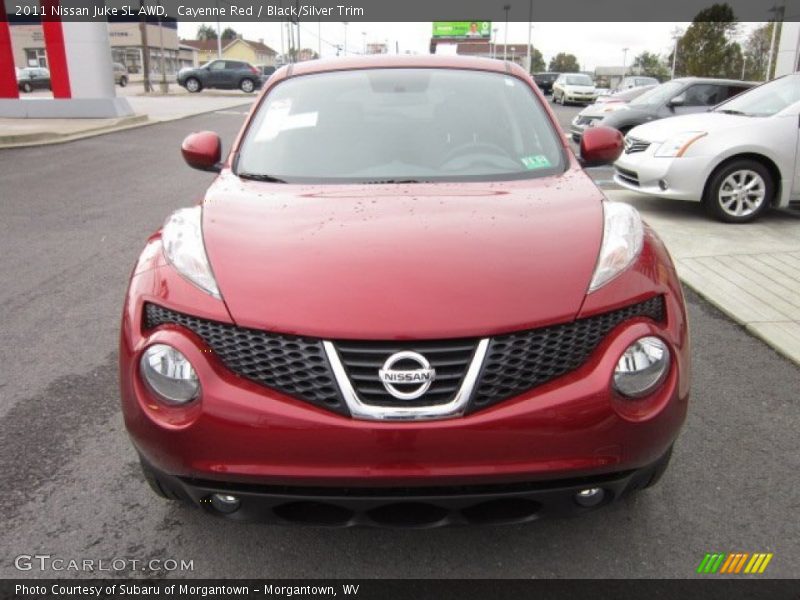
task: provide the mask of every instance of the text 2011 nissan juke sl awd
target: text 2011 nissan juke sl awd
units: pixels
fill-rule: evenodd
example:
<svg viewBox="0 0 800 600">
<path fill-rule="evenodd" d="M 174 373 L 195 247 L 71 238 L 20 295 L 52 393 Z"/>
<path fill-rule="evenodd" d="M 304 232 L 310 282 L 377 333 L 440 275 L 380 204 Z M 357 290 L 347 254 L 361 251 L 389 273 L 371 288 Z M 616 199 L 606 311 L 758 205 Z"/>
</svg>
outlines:
<svg viewBox="0 0 800 600">
<path fill-rule="evenodd" d="M 310 62 L 287 66 L 271 76 L 224 163 L 218 136 L 206 131 L 188 136 L 181 151 L 191 166 L 220 173 L 198 206 L 177 210 L 148 241 L 133 271 L 124 307 L 120 349 L 121 396 L 125 421 L 149 483 L 158 494 L 189 502 L 227 518 L 328 525 L 430 526 L 447 524 L 515 522 L 590 511 L 655 482 L 663 472 L 687 411 L 690 366 L 686 312 L 675 269 L 662 242 L 629 205 L 608 202 L 580 166 L 614 161 L 623 146 L 619 133 L 605 128 L 590 129 L 582 139 L 582 160 L 575 159 L 533 80 L 518 66 L 500 61 L 442 57 L 383 57 Z"/>
</svg>

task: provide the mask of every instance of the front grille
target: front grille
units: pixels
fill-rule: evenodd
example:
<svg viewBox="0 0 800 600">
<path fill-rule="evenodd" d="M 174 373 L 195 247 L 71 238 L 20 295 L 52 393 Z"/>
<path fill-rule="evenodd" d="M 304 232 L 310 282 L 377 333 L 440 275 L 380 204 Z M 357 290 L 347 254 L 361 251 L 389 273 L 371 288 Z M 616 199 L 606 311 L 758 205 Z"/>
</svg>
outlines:
<svg viewBox="0 0 800 600">
<path fill-rule="evenodd" d="M 662 297 L 658 296 L 644 302 L 610 312 L 560 325 L 509 334 L 492 338 L 489 345 L 484 365 L 470 409 L 475 410 L 487 407 L 524 392 L 580 367 L 608 333 L 623 321 L 637 317 L 647 317 L 657 321 L 664 321 L 664 306 Z"/>
<path fill-rule="evenodd" d="M 240 327 L 187 315 L 152 304 L 145 304 L 144 327 L 150 329 L 163 325 L 179 325 L 190 330 L 203 340 L 229 370 L 239 376 L 320 407 L 346 415 L 350 414 L 319 339 L 285 335 Z M 664 301 L 660 296 L 625 308 L 564 324 L 492 337 L 468 408 L 470 412 L 491 406 L 579 368 L 613 328 L 630 318 L 645 317 L 658 321 L 664 321 Z M 333 342 L 348 377 L 359 399 L 366 404 L 391 407 L 433 406 L 450 402 L 462 384 L 478 344 L 476 339 L 396 342 L 374 341 L 339 341 Z M 400 400 L 389 394 L 379 379 L 379 370 L 390 355 L 405 350 L 411 350 L 423 355 L 436 371 L 436 378 L 423 396 L 414 400 Z M 409 366 L 398 363 L 396 369 L 417 368 L 416 363 Z M 408 384 L 413 388 L 420 384 Z"/>
<path fill-rule="evenodd" d="M 320 340 L 311 338 L 284 335 L 206 320 L 169 310 L 153 304 L 145 304 L 145 328 L 152 328 L 166 324 L 180 325 L 189 329 L 203 340 L 229 370 L 238 375 L 286 394 L 334 411 L 345 414 L 350 414 L 340 393 Z"/>
<path fill-rule="evenodd" d="M 476 340 L 441 340 L 435 341 L 392 342 L 352 341 L 340 341 L 335 344 L 345 370 L 358 397 L 364 403 L 377 406 L 427 406 L 444 404 L 452 400 L 462 383 L 477 345 Z M 430 387 L 420 398 L 413 400 L 400 400 L 390 394 L 379 379 L 379 371 L 390 356 L 397 352 L 406 350 L 414 351 L 424 356 L 436 371 L 436 376 Z M 393 367 L 399 369 L 409 369 L 418 368 L 418 364 L 412 363 L 405 365 L 400 361 Z M 405 387 L 418 388 L 420 384 L 416 383 Z M 404 392 L 403 386 L 397 384 L 397 388 Z"/>
<path fill-rule="evenodd" d="M 628 154 L 645 151 L 650 146 L 650 142 L 629 136 L 626 136 L 624 140 L 625 153 Z"/>
<path fill-rule="evenodd" d="M 615 171 L 618 177 L 624 181 L 630 184 L 638 187 L 640 184 L 637 172 L 622 168 L 618 166 L 615 166 Z"/>
</svg>

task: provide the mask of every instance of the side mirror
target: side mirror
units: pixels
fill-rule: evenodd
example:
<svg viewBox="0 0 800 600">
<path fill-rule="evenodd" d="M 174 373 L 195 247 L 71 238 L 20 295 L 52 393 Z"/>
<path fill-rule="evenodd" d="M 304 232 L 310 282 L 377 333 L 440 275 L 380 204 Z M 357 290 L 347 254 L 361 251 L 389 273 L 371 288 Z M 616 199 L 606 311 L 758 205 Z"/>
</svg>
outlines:
<svg viewBox="0 0 800 600">
<path fill-rule="evenodd" d="M 220 137 L 216 133 L 209 131 L 204 131 L 191 134 L 185 138 L 181 146 L 181 153 L 186 163 L 191 167 L 202 171 L 217 172 L 221 172 L 221 149 L 222 149 Z"/>
<path fill-rule="evenodd" d="M 606 165 L 612 163 L 621 155 L 624 146 L 622 134 L 617 130 L 609 127 L 600 126 L 596 127 L 588 128 L 584 131 L 580 144 L 580 161 L 582 166 L 587 167 Z"/>
<path fill-rule="evenodd" d="M 670 99 L 668 103 L 670 107 L 684 106 L 686 99 L 685 94 L 682 93 Z"/>
</svg>

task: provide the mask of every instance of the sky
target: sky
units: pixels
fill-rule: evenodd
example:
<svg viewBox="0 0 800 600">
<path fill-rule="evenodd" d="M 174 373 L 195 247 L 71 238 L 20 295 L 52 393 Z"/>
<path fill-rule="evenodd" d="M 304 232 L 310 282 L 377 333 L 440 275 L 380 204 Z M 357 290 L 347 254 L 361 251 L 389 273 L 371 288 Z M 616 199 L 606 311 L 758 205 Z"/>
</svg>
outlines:
<svg viewBox="0 0 800 600">
<path fill-rule="evenodd" d="M 531 35 L 532 44 L 543 53 L 546 63 L 558 52 L 572 53 L 577 57 L 582 70 L 593 70 L 598 66 L 622 66 L 624 60 L 629 66 L 635 56 L 645 51 L 666 55 L 672 51 L 674 30 L 678 28 L 684 31 L 691 23 L 644 22 L 600 23 L 563 23 L 543 22 L 532 24 Z M 323 57 L 336 55 L 336 44 L 344 46 L 346 30 L 348 52 L 361 54 L 365 43 L 387 43 L 390 53 L 394 53 L 397 44 L 401 53 L 409 52 L 420 54 L 428 53 L 432 27 L 431 22 L 385 23 L 351 22 L 346 26 L 340 22 L 301 22 L 300 45 L 320 52 Z M 285 24 L 274 22 L 222 22 L 221 28 L 232 27 L 246 38 L 256 40 L 263 38 L 265 43 L 281 53 L 281 29 L 285 30 Z M 513 22 L 508 24 L 508 43 L 526 44 L 528 40 L 528 23 Z M 179 22 L 179 35 L 183 38 L 195 38 L 198 26 L 202 23 Z M 740 42 L 760 23 L 739 23 Z M 498 44 L 505 41 L 505 23 L 493 23 Z M 216 28 L 216 22 L 208 24 Z"/>
</svg>

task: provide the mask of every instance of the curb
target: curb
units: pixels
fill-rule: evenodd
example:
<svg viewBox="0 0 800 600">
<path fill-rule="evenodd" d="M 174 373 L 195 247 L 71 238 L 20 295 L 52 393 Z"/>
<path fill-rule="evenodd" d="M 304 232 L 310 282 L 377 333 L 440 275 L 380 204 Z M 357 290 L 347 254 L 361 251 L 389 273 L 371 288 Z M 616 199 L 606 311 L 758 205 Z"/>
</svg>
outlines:
<svg viewBox="0 0 800 600">
<path fill-rule="evenodd" d="M 27 134 L 0 136 L 0 150 L 7 149 L 52 145 L 66 143 L 126 130 L 163 123 L 181 120 L 205 114 L 216 112 L 224 109 L 214 108 L 180 116 L 156 120 L 150 119 L 148 115 L 144 114 L 126 118 L 126 122 L 106 125 L 69 134 L 65 134 L 42 132 Z M 21 141 L 9 141 L 12 139 L 25 138 Z"/>
</svg>

